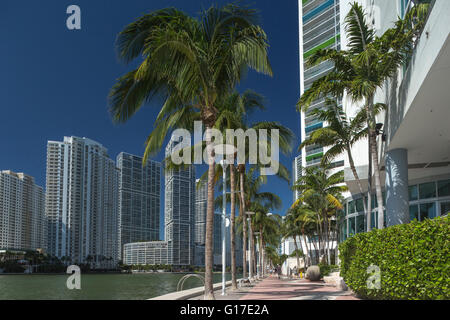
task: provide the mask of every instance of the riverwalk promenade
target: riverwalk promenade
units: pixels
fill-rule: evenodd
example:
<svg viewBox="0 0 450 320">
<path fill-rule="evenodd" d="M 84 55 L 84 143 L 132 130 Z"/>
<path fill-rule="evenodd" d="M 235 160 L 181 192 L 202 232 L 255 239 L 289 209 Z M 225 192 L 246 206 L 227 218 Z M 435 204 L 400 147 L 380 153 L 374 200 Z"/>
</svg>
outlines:
<svg viewBox="0 0 450 320">
<path fill-rule="evenodd" d="M 235 291 L 228 288 L 226 296 L 222 296 L 220 290 L 215 291 L 215 296 L 216 300 L 360 300 L 353 295 L 351 291 L 342 291 L 333 286 L 320 281 L 314 282 L 304 279 L 290 279 L 286 278 L 278 279 L 277 276 L 272 275 L 260 281 L 256 281 L 251 286 L 244 286 Z M 202 300 L 204 296 L 197 296 L 195 297 L 190 297 L 189 300 Z"/>
</svg>

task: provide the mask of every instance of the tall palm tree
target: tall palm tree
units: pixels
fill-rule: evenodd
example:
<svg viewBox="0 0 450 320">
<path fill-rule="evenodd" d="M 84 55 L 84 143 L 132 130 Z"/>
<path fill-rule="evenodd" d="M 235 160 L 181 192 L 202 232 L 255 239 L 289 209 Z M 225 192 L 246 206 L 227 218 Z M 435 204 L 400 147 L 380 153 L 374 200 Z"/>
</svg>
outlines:
<svg viewBox="0 0 450 320">
<path fill-rule="evenodd" d="M 321 97 L 331 96 L 335 98 L 342 98 L 345 92 L 355 102 L 362 102 L 367 115 L 367 119 L 369 147 L 369 152 L 373 163 L 378 210 L 378 227 L 382 229 L 384 225 L 383 206 L 377 141 L 376 118 L 376 104 L 374 100 L 376 91 L 396 75 L 399 68 L 407 62 L 412 52 L 414 41 L 419 31 L 423 28 L 427 5 L 417 5 L 406 15 L 405 19 L 399 19 L 393 28 L 389 29 L 380 37 L 375 36 L 375 30 L 368 24 L 363 7 L 354 1 L 345 20 L 345 30 L 348 36 L 348 50 L 337 51 L 336 49 L 329 49 L 319 50 L 308 59 L 308 65 L 315 65 L 328 60 L 334 62 L 334 68 L 330 73 L 314 82 L 310 89 L 306 90 L 298 102 L 298 107 L 306 111 L 313 101 Z"/>
<path fill-rule="evenodd" d="M 278 130 L 281 151 L 286 154 L 291 150 L 292 141 L 294 137 L 292 131 L 276 122 L 258 122 L 248 126 L 249 116 L 257 110 L 265 110 L 264 101 L 263 96 L 251 90 L 247 90 L 243 93 L 233 92 L 217 101 L 217 108 L 219 112 L 214 128 L 222 132 L 229 144 L 230 143 L 227 136 L 227 129 L 251 129 L 256 130 L 265 129 L 270 133 L 272 129 Z M 235 260 L 235 227 L 235 211 L 236 191 L 239 187 L 236 177 L 236 165 L 230 164 L 230 175 L 231 195 L 226 200 L 231 203 L 231 250 L 232 288 L 237 288 Z M 289 174 L 287 169 L 281 164 L 279 164 L 279 170 L 276 175 L 285 180 L 289 180 Z M 215 184 L 221 178 L 223 169 L 221 165 L 216 165 Z M 271 143 L 260 138 L 258 147 L 270 149 L 267 145 Z M 222 207 L 222 196 L 216 197 L 216 207 Z M 249 157 L 248 151 L 251 149 L 248 145 L 249 141 L 245 141 L 246 158 Z M 243 247 L 246 247 L 247 235 L 247 227 L 244 231 Z M 247 266 L 244 262 L 243 274 L 244 278 L 247 276 Z M 240 203 L 241 215 L 243 215 L 241 197 L 239 197 Z M 206 174 L 201 177 L 203 181 L 207 179 Z M 238 141 L 234 140 L 233 144 L 237 147 Z M 237 166 L 239 168 L 245 168 L 245 164 Z M 265 139 L 271 140 L 271 133 Z M 221 188 L 219 183 L 219 190 Z"/>
<path fill-rule="evenodd" d="M 293 187 L 293 189 L 302 192 L 300 199 L 294 204 L 294 208 L 301 203 L 307 203 L 318 215 L 323 220 L 323 225 L 319 223 L 319 233 L 323 234 L 324 240 L 323 247 L 326 253 L 328 264 L 331 262 L 329 249 L 330 241 L 329 215 L 330 211 L 334 211 L 342 208 L 342 204 L 340 200 L 342 192 L 346 192 L 348 188 L 342 184 L 344 181 L 344 171 L 339 171 L 333 174 L 329 174 L 330 166 L 329 163 L 321 164 L 319 167 L 308 167 L 304 168 L 301 176 Z"/>
<path fill-rule="evenodd" d="M 223 132 L 227 129 L 239 129 L 246 130 L 251 129 L 256 131 L 258 136 L 258 148 L 272 155 L 272 151 L 270 145 L 270 141 L 272 138 L 272 130 L 278 130 L 279 147 L 282 153 L 287 154 L 291 151 L 294 135 L 292 131 L 277 122 L 263 121 L 250 124 L 248 116 L 256 110 L 263 110 L 265 109 L 263 96 L 248 89 L 241 95 L 234 93 L 229 96 L 220 103 L 219 115 L 215 125 L 215 128 Z M 237 167 L 237 171 L 239 175 L 237 180 L 239 192 L 239 208 L 241 216 L 245 216 L 247 211 L 248 206 L 245 200 L 245 180 L 247 167 L 245 163 L 238 163 Z M 246 251 L 247 243 L 247 229 L 253 230 L 247 227 L 247 220 L 244 218 L 243 239 L 243 278 L 247 277 Z M 279 169 L 276 175 L 280 178 L 289 182 L 289 172 L 285 166 L 278 162 Z M 245 140 L 245 158 L 249 159 L 250 155 L 249 153 L 251 149 L 249 140 Z M 268 134 L 264 140 L 259 134 L 259 130 L 267 130 Z M 234 165 L 231 165 L 232 171 L 230 176 L 234 181 Z M 256 166 L 260 168 L 264 167 L 260 162 Z M 234 141 L 235 147 L 238 142 Z M 234 193 L 234 184 L 232 184 L 233 191 Z M 216 174 L 217 177 L 222 176 Z"/>
<path fill-rule="evenodd" d="M 259 249 L 259 259 L 258 263 L 261 269 L 261 274 L 264 278 L 265 262 L 264 257 L 266 244 L 276 245 L 279 241 L 280 228 L 281 224 L 281 218 L 279 215 L 269 214 L 269 209 L 274 206 L 270 203 L 266 203 L 264 206 L 261 202 L 256 202 L 251 205 L 250 209 L 256 213 L 252 218 L 254 228 L 259 232 L 259 240 L 257 244 Z"/>
<path fill-rule="evenodd" d="M 298 206 L 294 209 L 296 213 L 296 222 L 300 224 L 300 230 L 303 240 L 305 244 L 305 252 L 306 250 L 305 258 L 306 256 L 305 262 L 305 266 L 309 266 L 308 265 L 312 259 L 311 251 L 308 247 L 308 237 L 310 241 L 310 244 L 313 240 L 314 233 L 316 224 L 320 222 L 316 220 L 316 215 L 312 209 L 306 204 L 303 204 Z"/>
<path fill-rule="evenodd" d="M 299 253 L 299 249 L 297 241 L 297 236 L 298 238 L 301 234 L 301 229 L 299 224 L 297 220 L 298 217 L 296 208 L 294 208 L 289 210 L 286 216 L 284 221 L 282 230 L 283 236 L 284 239 L 293 238 L 294 242 L 294 246 L 295 250 L 294 250 L 297 262 L 297 269 L 301 268 L 300 267 L 300 258 L 298 254 Z"/>
<path fill-rule="evenodd" d="M 111 111 L 115 122 L 124 122 L 131 118 L 145 103 L 161 96 L 166 100 L 155 122 L 155 128 L 147 139 L 143 162 L 145 164 L 149 155 L 160 150 L 165 137 L 175 128 L 192 128 L 192 113 L 195 109 L 200 112 L 200 118 L 206 128 L 206 138 L 209 170 L 208 177 L 208 194 L 205 255 L 205 299 L 214 299 L 212 276 L 213 263 L 212 242 L 214 207 L 214 154 L 210 129 L 214 126 L 218 113 L 216 101 L 231 91 L 249 68 L 268 75 L 273 75 L 267 55 L 267 38 L 265 32 L 258 24 L 258 16 L 255 10 L 233 4 L 229 4 L 222 7 L 214 6 L 202 12 L 197 19 L 175 8 L 162 9 L 145 15 L 127 26 L 118 36 L 117 43 L 120 58 L 127 63 L 142 57 L 142 61 L 138 67 L 117 80 L 110 93 Z"/>
<path fill-rule="evenodd" d="M 360 140 L 367 137 L 367 129 L 366 125 L 367 119 L 367 114 L 365 109 L 361 110 L 353 119 L 348 119 L 341 106 L 334 100 L 326 98 L 325 105 L 325 109 L 314 109 L 310 114 L 316 116 L 319 120 L 327 122 L 328 126 L 314 131 L 309 138 L 300 145 L 299 149 L 309 146 L 316 145 L 320 145 L 324 147 L 331 147 L 324 155 L 322 159 L 322 163 L 330 162 L 336 157 L 346 152 L 349 160 L 349 164 L 358 186 L 360 193 L 364 194 L 360 178 L 356 170 L 352 152 L 352 147 Z M 375 106 L 377 114 L 386 107 L 385 104 L 378 103 Z M 370 221 L 370 214 L 365 201 L 363 201 L 364 211 Z"/>
</svg>

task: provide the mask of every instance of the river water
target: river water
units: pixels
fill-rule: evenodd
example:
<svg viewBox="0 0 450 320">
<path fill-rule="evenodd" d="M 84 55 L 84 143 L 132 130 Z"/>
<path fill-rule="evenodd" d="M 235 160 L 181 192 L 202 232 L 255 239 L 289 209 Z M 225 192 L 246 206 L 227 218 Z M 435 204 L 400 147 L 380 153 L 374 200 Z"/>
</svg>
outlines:
<svg viewBox="0 0 450 320">
<path fill-rule="evenodd" d="M 81 275 L 81 290 L 69 290 L 66 285 L 69 275 L 0 275 L 0 300 L 22 299 L 27 300 L 137 300 L 143 300 L 155 297 L 176 291 L 178 282 L 185 274 L 155 273 L 153 274 L 91 274 Z M 202 286 L 201 280 L 195 278 L 191 278 L 186 281 L 183 289 L 187 289 Z M 214 274 L 214 283 L 221 282 L 221 274 Z M 231 280 L 231 275 L 227 273 L 227 280 Z"/>
</svg>

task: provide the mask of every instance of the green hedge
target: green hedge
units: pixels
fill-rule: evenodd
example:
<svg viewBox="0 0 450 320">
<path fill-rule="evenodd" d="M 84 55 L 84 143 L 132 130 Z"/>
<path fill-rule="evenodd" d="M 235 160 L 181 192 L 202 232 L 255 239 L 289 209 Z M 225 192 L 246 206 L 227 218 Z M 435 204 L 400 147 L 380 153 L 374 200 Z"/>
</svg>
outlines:
<svg viewBox="0 0 450 320">
<path fill-rule="evenodd" d="M 374 230 L 368 233 L 362 233 L 348 239 L 339 246 L 341 265 L 341 275 L 352 290 L 364 298 L 373 299 L 450 299 L 450 217 L 447 216 L 421 222 L 414 221 L 409 224 L 395 226 L 380 230 Z M 373 264 L 380 268 L 381 278 L 380 289 L 368 289 L 367 280 L 372 275 L 367 273 L 367 268 Z"/>
</svg>

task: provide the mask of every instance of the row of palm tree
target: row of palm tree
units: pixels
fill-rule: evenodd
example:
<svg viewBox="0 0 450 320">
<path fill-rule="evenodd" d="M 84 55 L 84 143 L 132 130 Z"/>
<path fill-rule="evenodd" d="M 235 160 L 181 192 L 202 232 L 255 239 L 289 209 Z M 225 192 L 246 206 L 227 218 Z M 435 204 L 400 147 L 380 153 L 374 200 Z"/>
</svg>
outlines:
<svg viewBox="0 0 450 320">
<path fill-rule="evenodd" d="M 312 145 L 332 146 L 323 158 L 323 162 L 328 162 L 343 153 L 347 154 L 351 170 L 358 185 L 361 194 L 365 194 L 355 167 L 351 150 L 353 145 L 361 139 L 368 137 L 369 147 L 369 175 L 372 169 L 371 160 L 373 164 L 377 204 L 379 229 L 384 227 L 384 221 L 383 208 L 377 138 L 379 132 L 376 121 L 376 116 L 381 110 L 390 107 L 384 104 L 375 102 L 375 93 L 391 79 L 395 78 L 400 67 L 408 62 L 414 46 L 423 27 L 429 4 L 419 4 L 413 7 L 404 18 L 397 21 L 394 26 L 386 31 L 380 36 L 376 36 L 375 30 L 368 21 L 362 6 L 354 2 L 345 20 L 345 29 L 347 36 L 348 50 L 326 49 L 318 50 L 307 61 L 308 66 L 315 66 L 325 61 L 332 61 L 334 65 L 333 70 L 325 76 L 317 80 L 313 84 L 301 97 L 298 103 L 298 108 L 306 112 L 314 101 L 321 99 L 326 99 L 325 110 L 314 110 L 310 112 L 319 119 L 328 123 L 328 127 L 317 130 L 302 144 L 300 148 Z M 362 107 L 354 119 L 348 119 L 340 106 L 336 102 L 346 97 L 350 98 L 353 103 L 361 103 Z M 369 190 L 367 203 L 363 201 L 366 214 L 367 228 L 370 232 L 371 224 L 371 176 L 369 176 Z"/>
<path fill-rule="evenodd" d="M 210 129 L 240 128 L 245 129 L 251 126 L 246 119 L 246 110 L 251 106 L 259 107 L 258 99 L 252 100 L 249 93 L 243 97 L 234 93 L 235 88 L 249 68 L 264 74 L 273 75 L 267 53 L 268 44 L 266 34 L 259 24 L 259 16 L 255 10 L 233 4 L 229 4 L 221 7 L 214 6 L 200 13 L 200 17 L 192 17 L 175 8 L 162 9 L 145 15 L 129 25 L 118 35 L 117 46 L 120 59 L 126 63 L 138 61 L 138 67 L 119 78 L 110 93 L 111 113 L 115 122 L 127 122 L 145 103 L 163 98 L 164 102 L 154 124 L 154 128 L 147 139 L 143 161 L 145 165 L 149 156 L 158 152 L 166 139 L 174 129 L 182 128 L 193 131 L 194 120 L 200 120 L 206 128 L 206 149 L 208 157 L 207 181 L 208 185 L 205 254 L 205 299 L 214 299 L 212 276 L 213 266 L 213 230 L 215 185 L 218 179 Z M 240 217 L 242 218 L 256 196 L 246 180 L 247 168 L 245 164 L 230 167 L 230 173 L 232 192 L 239 188 L 239 199 Z M 252 126 L 255 129 L 280 129 L 280 148 L 288 151 L 293 133 L 274 122 L 261 122 Z M 236 197 L 231 192 L 232 226 L 235 222 L 235 205 Z M 232 257 L 234 279 L 232 287 L 236 287 L 235 268 L 235 248 Z M 243 219 L 244 244 L 246 240 L 246 219 Z M 287 175 L 287 171 L 282 168 L 280 175 Z M 252 235 L 250 249 L 254 248 Z"/>
<path fill-rule="evenodd" d="M 300 178 L 292 188 L 301 192 L 301 196 L 293 205 L 286 216 L 284 223 L 283 234 L 284 238 L 288 238 L 292 237 L 294 240 L 298 269 L 300 265 L 299 261 L 302 248 L 298 248 L 297 241 L 297 237 L 301 237 L 305 245 L 307 260 L 309 264 L 312 260 L 312 248 L 308 248 L 308 243 L 313 245 L 316 251 L 319 255 L 316 260 L 325 260 L 328 265 L 332 264 L 331 253 L 331 244 L 337 240 L 337 217 L 340 210 L 342 210 L 342 193 L 346 191 L 347 187 L 343 185 L 344 179 L 343 171 L 332 173 L 330 163 L 325 163 L 318 166 L 308 167 L 304 168 Z"/>
</svg>

